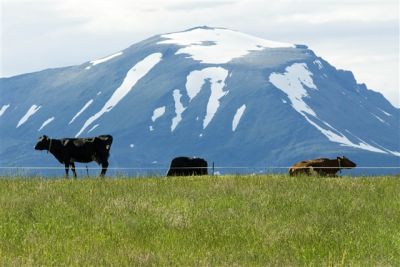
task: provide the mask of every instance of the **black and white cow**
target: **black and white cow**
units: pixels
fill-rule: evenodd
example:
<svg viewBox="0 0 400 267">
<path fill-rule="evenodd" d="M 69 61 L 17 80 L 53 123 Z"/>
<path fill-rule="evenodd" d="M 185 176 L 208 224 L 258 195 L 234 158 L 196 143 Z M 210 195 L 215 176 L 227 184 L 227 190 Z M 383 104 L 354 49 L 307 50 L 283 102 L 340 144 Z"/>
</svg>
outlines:
<svg viewBox="0 0 400 267">
<path fill-rule="evenodd" d="M 172 159 L 171 163 L 167 176 L 181 176 L 202 175 L 207 175 L 208 173 L 208 166 L 207 161 L 201 158 L 179 157 Z"/>
<path fill-rule="evenodd" d="M 65 166 L 66 177 L 68 177 L 69 167 L 70 165 L 75 178 L 77 177 L 75 169 L 75 162 L 87 163 L 90 162 L 95 161 L 102 166 L 100 176 L 104 176 L 107 170 L 109 153 L 113 139 L 111 135 L 102 135 L 91 138 L 73 138 L 55 139 L 51 139 L 47 136 L 43 134 L 39 139 L 35 147 L 36 150 L 46 150 L 53 154 L 57 160 Z"/>
</svg>

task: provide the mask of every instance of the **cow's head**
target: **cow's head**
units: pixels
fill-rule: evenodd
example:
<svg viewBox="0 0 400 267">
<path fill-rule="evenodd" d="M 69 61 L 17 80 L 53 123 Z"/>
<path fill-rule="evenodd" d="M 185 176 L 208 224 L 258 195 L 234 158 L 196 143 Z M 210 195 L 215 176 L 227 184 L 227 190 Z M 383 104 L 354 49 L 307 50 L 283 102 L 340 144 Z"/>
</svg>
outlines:
<svg viewBox="0 0 400 267">
<path fill-rule="evenodd" d="M 344 169 L 350 169 L 356 167 L 356 164 L 344 156 L 340 157 L 337 157 L 338 163 L 339 161 L 339 166 Z"/>
<path fill-rule="evenodd" d="M 36 149 L 34 150 L 48 150 L 49 148 L 50 143 L 50 139 L 45 135 L 41 136 L 40 136 L 37 143 L 34 148 Z"/>
</svg>

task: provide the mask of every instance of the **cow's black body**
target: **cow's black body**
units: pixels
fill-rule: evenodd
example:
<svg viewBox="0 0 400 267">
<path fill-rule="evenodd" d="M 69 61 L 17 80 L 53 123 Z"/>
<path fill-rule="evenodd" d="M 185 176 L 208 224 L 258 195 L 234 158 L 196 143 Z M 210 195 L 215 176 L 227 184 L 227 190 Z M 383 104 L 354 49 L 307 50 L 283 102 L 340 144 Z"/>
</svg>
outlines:
<svg viewBox="0 0 400 267">
<path fill-rule="evenodd" d="M 182 176 L 201 175 L 205 175 L 209 174 L 207 169 L 208 165 L 206 161 L 204 159 L 200 158 L 178 157 L 174 158 L 171 162 L 170 168 L 167 174 L 167 176 Z"/>
<path fill-rule="evenodd" d="M 75 165 L 73 164 L 76 162 L 88 163 L 89 162 L 95 161 L 102 166 L 101 176 L 104 176 L 107 170 L 109 153 L 113 139 L 111 135 L 101 135 L 97 137 L 89 138 L 74 138 L 54 139 L 50 139 L 45 135 L 40 137 L 38 142 L 35 147 L 36 150 L 46 150 L 53 154 L 59 162 L 65 165 L 66 176 L 68 177 L 69 166 L 70 166 L 75 177 L 76 177 Z"/>
</svg>

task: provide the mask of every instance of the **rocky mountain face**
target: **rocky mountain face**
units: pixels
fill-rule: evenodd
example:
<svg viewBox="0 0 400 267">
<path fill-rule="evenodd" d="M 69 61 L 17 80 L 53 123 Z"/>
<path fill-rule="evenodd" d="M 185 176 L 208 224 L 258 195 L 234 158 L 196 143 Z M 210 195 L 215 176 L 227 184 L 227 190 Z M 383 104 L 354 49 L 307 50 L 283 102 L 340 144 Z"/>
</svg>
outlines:
<svg viewBox="0 0 400 267">
<path fill-rule="evenodd" d="M 52 156 L 34 150 L 33 146 L 40 135 L 46 134 L 52 138 L 81 137 L 110 134 L 114 137 L 110 160 L 110 168 L 135 168 L 129 172 L 164 173 L 173 157 L 185 155 L 205 158 L 211 166 L 213 161 L 219 173 L 287 171 L 286 167 L 300 160 L 321 157 L 347 156 L 362 167 L 381 167 L 400 166 L 400 110 L 392 106 L 380 93 L 370 90 L 363 84 L 358 84 L 351 72 L 336 69 L 306 46 L 271 41 L 223 28 L 198 27 L 185 31 L 154 36 L 112 55 L 76 66 L 53 69 L 0 79 L 0 163 L 2 167 L 20 166 L 39 167 L 62 167 Z M 365 174 L 395 172 L 399 170 L 366 168 L 356 170 Z M 30 169 L 25 172 L 49 173 L 45 170 Z M 128 169 L 114 170 L 122 173 Z"/>
</svg>

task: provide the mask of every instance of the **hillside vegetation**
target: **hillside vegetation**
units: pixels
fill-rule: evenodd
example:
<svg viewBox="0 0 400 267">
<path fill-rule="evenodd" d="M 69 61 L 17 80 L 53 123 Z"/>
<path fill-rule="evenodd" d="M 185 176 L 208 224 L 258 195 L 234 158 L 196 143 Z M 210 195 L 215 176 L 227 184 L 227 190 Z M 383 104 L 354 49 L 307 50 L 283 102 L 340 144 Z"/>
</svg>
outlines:
<svg viewBox="0 0 400 267">
<path fill-rule="evenodd" d="M 43 265 L 68 265 L 97 266 L 101 265 L 130 266 L 178 265 L 183 266 L 238 266 L 293 265 L 354 265 L 358 266 L 375 265 L 400 266 L 400 179 L 395 177 L 353 178 L 314 178 L 271 175 L 267 176 L 237 176 L 128 179 L 118 178 L 73 180 L 16 178 L 4 177 L 0 179 L 0 266 Z"/>
</svg>

